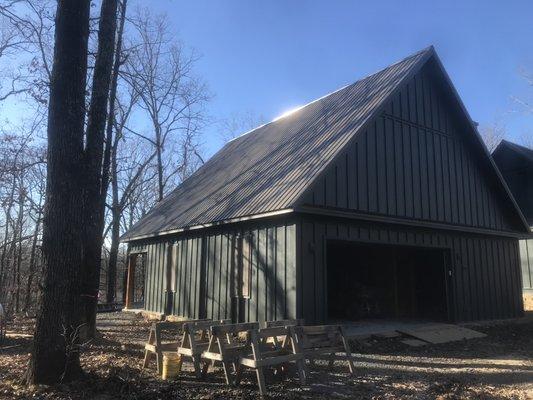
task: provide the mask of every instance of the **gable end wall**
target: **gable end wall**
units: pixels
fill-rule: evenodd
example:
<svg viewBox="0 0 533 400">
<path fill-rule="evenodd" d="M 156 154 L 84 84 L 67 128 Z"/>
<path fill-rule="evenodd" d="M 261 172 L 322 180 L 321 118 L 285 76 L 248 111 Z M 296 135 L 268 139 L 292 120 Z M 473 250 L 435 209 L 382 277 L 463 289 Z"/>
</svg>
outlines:
<svg viewBox="0 0 533 400">
<path fill-rule="evenodd" d="M 393 99 L 386 107 L 385 111 L 364 131 L 359 133 L 341 153 L 337 159 L 315 183 L 301 203 L 306 205 L 344 209 L 378 215 L 496 230 L 512 230 L 516 228 L 511 211 L 504 203 L 502 193 L 495 179 L 485 172 L 488 165 L 481 160 L 481 151 L 475 147 L 467 126 L 461 124 L 450 105 L 449 98 L 437 84 L 442 80 L 433 78 L 432 64 L 427 64 Z"/>
</svg>

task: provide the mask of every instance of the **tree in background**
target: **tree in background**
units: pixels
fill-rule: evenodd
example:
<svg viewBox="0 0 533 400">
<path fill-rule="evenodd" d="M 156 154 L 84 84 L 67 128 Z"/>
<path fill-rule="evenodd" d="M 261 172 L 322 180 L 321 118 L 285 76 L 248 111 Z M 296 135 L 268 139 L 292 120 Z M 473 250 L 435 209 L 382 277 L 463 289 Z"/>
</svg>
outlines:
<svg viewBox="0 0 533 400">
<path fill-rule="evenodd" d="M 187 51 L 182 44 L 173 38 L 165 15 L 153 16 L 148 9 L 140 9 L 131 21 L 133 27 L 132 40 L 136 44 L 129 56 L 124 75 L 139 97 L 139 106 L 145 113 L 151 124 L 151 130 L 145 134 L 131 127 L 129 131 L 146 140 L 155 150 L 155 165 L 157 172 L 157 201 L 161 200 L 167 191 L 168 187 L 180 182 L 194 171 L 203 160 L 200 154 L 198 140 L 201 129 L 206 122 L 204 107 L 209 98 L 206 86 L 200 79 L 194 76 L 193 69 L 199 57 L 194 51 Z"/>
<path fill-rule="evenodd" d="M 224 143 L 228 142 L 245 133 L 262 125 L 266 122 L 264 117 L 261 115 L 257 115 L 254 111 L 249 110 L 243 113 L 235 113 L 224 119 L 219 122 L 218 127 L 219 136 Z"/>
<path fill-rule="evenodd" d="M 111 81 L 110 97 L 109 102 L 109 110 L 106 131 L 105 148 L 103 160 L 102 181 L 101 186 L 99 207 L 101 227 L 100 237 L 102 240 L 108 235 L 103 230 L 105 223 L 105 209 L 110 179 L 110 175 L 113 175 L 113 183 L 116 179 L 113 172 L 118 168 L 117 164 L 116 153 L 121 136 L 118 131 L 114 134 L 116 123 L 115 109 L 118 101 L 117 97 L 120 69 L 124 62 L 122 53 L 123 37 L 125 27 L 127 4 L 127 0 L 122 0 L 120 14 L 120 20 L 117 35 L 117 41 Z M 115 301 L 116 283 L 116 259 L 118 251 L 118 243 L 116 245 L 116 249 L 113 249 L 113 237 L 116 236 L 118 241 L 120 233 L 112 229 L 111 250 L 110 248 L 107 270 L 107 281 L 106 300 L 109 304 Z M 112 227 L 116 212 L 112 205 L 111 209 Z M 102 249 L 102 241 L 99 248 Z M 131 103 L 135 105 L 135 100 Z"/>
<path fill-rule="evenodd" d="M 10 0 L 0 5 L 0 61 L 4 60 L 0 72 L 2 78 L 0 84 L 0 101 L 16 96 L 22 97 L 32 101 L 27 103 L 37 113 L 46 115 L 50 84 L 54 37 L 54 10 L 55 2 L 48 0 Z"/>
<path fill-rule="evenodd" d="M 102 245 L 102 234 L 104 227 L 104 215 L 103 200 L 107 194 L 107 178 L 109 165 L 103 165 L 105 140 L 105 131 L 107 119 L 108 104 L 114 61 L 118 0 L 102 0 L 98 32 L 98 48 L 94 68 L 85 139 L 84 160 L 83 204 L 84 216 L 83 224 L 79 227 L 83 232 L 82 297 L 84 301 L 83 323 L 83 337 L 87 339 L 94 337 L 96 330 L 96 311 L 100 276 Z"/>
<path fill-rule="evenodd" d="M 530 96 L 522 98 L 523 97 L 512 96 L 512 98 L 519 107 L 521 112 L 525 113 L 526 115 L 533 116 L 533 102 L 532 98 L 533 94 L 533 74 L 524 69 L 520 70 L 520 74 L 526 84 L 530 90 Z M 521 144 L 533 150 L 533 128 L 531 128 L 526 132 L 522 132 L 519 137 L 520 139 L 520 144 Z"/>
<path fill-rule="evenodd" d="M 479 128 L 479 132 L 487 148 L 491 153 L 498 145 L 501 141 L 507 137 L 507 132 L 504 126 L 499 122 L 495 122 L 491 125 L 484 125 Z"/>
<path fill-rule="evenodd" d="M 0 303 L 6 305 L 6 310 L 8 314 L 19 312 L 22 308 L 26 309 L 34 291 L 33 284 L 39 257 L 37 250 L 37 244 L 40 232 L 40 224 L 42 219 L 45 176 L 45 153 L 43 148 L 32 141 L 31 134 L 33 125 L 27 125 L 17 134 L 4 132 L 0 134 L 0 157 L 2 161 L 0 165 L 0 286 Z M 29 282 L 24 291 L 24 279 Z"/>
<path fill-rule="evenodd" d="M 164 16 L 152 16 L 147 10 L 139 10 L 134 18 L 126 18 L 126 0 L 102 0 L 100 9 L 90 8 L 95 15 L 89 17 L 85 64 L 81 68 L 85 71 L 81 150 L 79 155 L 79 123 L 72 129 L 79 114 L 69 114 L 69 123 L 61 125 L 58 108 L 64 100 L 50 97 L 53 87 L 56 94 L 74 96 L 65 83 L 52 82 L 54 66 L 68 70 L 65 59 L 79 60 L 81 56 L 54 52 L 54 30 L 58 30 L 56 10 L 67 5 L 49 0 L 15 0 L 0 3 L 0 105 L 24 102 L 27 118 L 3 124 L 0 151 L 0 300 L 11 314 L 24 310 L 32 314 L 37 307 L 36 295 L 42 285 L 46 290 L 63 265 L 56 265 L 57 248 L 49 244 L 47 256 L 42 253 L 43 225 L 49 236 L 68 227 L 58 223 L 48 228 L 45 217 L 53 212 L 45 210 L 43 203 L 66 207 L 72 204 L 45 193 L 47 161 L 56 160 L 50 174 L 57 177 L 67 164 L 81 157 L 83 166 L 64 179 L 83 186 L 78 208 L 83 210 L 80 225 L 68 224 L 72 232 L 77 225 L 82 231 L 82 263 L 77 282 L 83 305 L 82 318 L 74 324 L 59 323 L 64 349 L 77 350 L 79 335 L 89 338 L 93 335 L 102 253 L 107 261 L 104 278 L 108 302 L 116 299 L 117 267 L 120 260 L 119 237 L 152 207 L 163 194 L 188 177 L 203 161 L 201 149 L 201 131 L 207 120 L 204 106 L 209 97 L 206 86 L 193 72 L 198 55 L 181 44 L 170 30 Z M 65 139 L 75 144 L 63 163 L 56 161 L 61 157 L 47 154 L 45 129 L 55 151 L 66 151 Z M 57 179 L 48 178 L 50 191 L 60 185 Z M 70 23 L 63 21 L 62 31 L 74 32 Z M 77 365 L 76 357 L 68 355 L 66 365 Z M 39 344 L 54 332 L 40 333 Z M 72 45 L 72 41 L 62 38 L 64 49 Z M 67 128 L 70 134 L 66 139 L 61 135 Z M 121 22 L 116 26 L 117 6 Z M 69 196 L 77 197 L 77 185 Z M 39 311 L 47 318 L 50 310 Z M 126 38 L 122 49 L 122 32 Z M 67 254 L 67 261 L 76 264 Z M 47 127 L 47 119 L 54 123 Z"/>
<path fill-rule="evenodd" d="M 164 194 L 167 188 L 172 188 L 191 174 L 203 162 L 200 146 L 201 129 L 206 121 L 204 106 L 209 97 L 206 87 L 192 72 L 198 57 L 192 52 L 186 51 L 181 43 L 175 40 L 168 27 L 165 16 L 154 16 L 146 9 L 139 9 L 130 21 L 130 31 L 120 59 L 125 68 L 118 69 L 116 109 L 113 115 L 114 134 L 109 136 L 110 150 L 110 180 L 111 190 L 108 194 L 107 207 L 108 211 L 107 220 L 109 224 L 103 235 L 109 238 L 109 254 L 107 268 L 106 301 L 111 302 L 115 300 L 119 240 L 120 234 L 146 213 Z M 138 121 L 149 121 L 146 127 Z"/>
</svg>

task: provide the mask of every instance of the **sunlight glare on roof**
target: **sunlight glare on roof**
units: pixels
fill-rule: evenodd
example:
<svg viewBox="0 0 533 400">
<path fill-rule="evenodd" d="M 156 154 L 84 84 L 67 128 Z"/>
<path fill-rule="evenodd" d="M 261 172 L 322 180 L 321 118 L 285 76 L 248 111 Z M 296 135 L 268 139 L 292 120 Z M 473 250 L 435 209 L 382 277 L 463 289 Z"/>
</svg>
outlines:
<svg viewBox="0 0 533 400">
<path fill-rule="evenodd" d="M 286 117 L 303 108 L 305 106 L 298 106 L 293 108 L 292 108 L 284 112 L 280 115 L 273 119 L 273 121 L 276 121 L 282 118 Z"/>
</svg>

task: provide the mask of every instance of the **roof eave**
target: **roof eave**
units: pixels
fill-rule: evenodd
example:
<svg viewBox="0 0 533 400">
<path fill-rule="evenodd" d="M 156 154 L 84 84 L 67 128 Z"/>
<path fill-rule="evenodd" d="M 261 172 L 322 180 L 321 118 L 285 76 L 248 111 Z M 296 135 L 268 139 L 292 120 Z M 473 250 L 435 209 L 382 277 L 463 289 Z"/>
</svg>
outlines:
<svg viewBox="0 0 533 400">
<path fill-rule="evenodd" d="M 155 232 L 148 234 L 129 237 L 124 236 L 120 238 L 120 241 L 124 243 L 164 236 L 199 230 L 212 227 L 253 220 L 261 219 L 283 215 L 289 214 L 294 212 L 294 208 L 285 209 L 244 216 L 238 217 L 217 221 L 210 222 L 210 223 L 194 225 L 186 227 L 179 228 Z"/>
</svg>

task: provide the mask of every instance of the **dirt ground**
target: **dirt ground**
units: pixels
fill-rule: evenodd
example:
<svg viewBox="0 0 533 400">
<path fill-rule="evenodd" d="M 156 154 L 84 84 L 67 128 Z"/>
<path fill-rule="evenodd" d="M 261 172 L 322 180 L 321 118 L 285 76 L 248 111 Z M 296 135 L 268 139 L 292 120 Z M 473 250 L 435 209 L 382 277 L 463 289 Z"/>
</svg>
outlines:
<svg viewBox="0 0 533 400">
<path fill-rule="evenodd" d="M 352 343 L 356 356 L 356 377 L 348 375 L 347 364 L 338 361 L 332 369 L 320 362 L 310 369 L 311 375 L 307 386 L 301 388 L 296 379 L 267 383 L 271 398 L 304 399 L 344 398 L 349 399 L 533 399 L 533 315 L 524 319 L 476 326 L 473 328 L 487 334 L 487 338 L 437 345 L 429 345 L 413 348 L 402 343 L 397 339 L 373 339 L 363 344 L 356 342 Z M 29 320 L 16 320 L 9 328 L 9 336 L 0 346 L 0 399 L 93 399 L 98 400 L 121 399 L 238 399 L 259 398 L 253 374 L 248 373 L 238 389 L 224 385 L 222 370 L 216 368 L 205 382 L 194 379 L 189 363 L 184 365 L 184 371 L 178 380 L 168 382 L 158 378 L 153 368 L 142 371 L 143 342 L 147 339 L 149 323 L 135 315 L 123 313 L 99 314 L 98 325 L 102 338 L 86 346 L 82 355 L 82 364 L 87 374 L 79 381 L 52 387 L 25 388 L 20 381 L 27 362 L 32 328 Z"/>
</svg>

